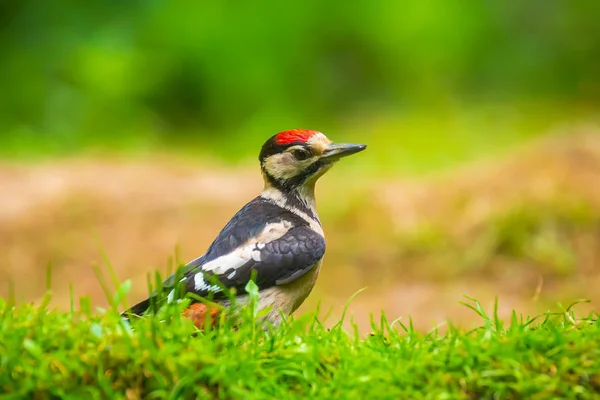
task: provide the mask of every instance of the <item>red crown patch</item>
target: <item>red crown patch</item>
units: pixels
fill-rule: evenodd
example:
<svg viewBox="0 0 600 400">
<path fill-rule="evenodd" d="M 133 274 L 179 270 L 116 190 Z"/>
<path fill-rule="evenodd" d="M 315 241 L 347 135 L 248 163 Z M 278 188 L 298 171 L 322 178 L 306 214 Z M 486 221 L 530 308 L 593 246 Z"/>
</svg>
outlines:
<svg viewBox="0 0 600 400">
<path fill-rule="evenodd" d="M 280 145 L 284 145 L 293 143 L 298 142 L 306 143 L 312 136 L 318 133 L 318 132 L 314 130 L 298 129 L 293 129 L 278 133 L 275 138 L 275 142 Z"/>
</svg>

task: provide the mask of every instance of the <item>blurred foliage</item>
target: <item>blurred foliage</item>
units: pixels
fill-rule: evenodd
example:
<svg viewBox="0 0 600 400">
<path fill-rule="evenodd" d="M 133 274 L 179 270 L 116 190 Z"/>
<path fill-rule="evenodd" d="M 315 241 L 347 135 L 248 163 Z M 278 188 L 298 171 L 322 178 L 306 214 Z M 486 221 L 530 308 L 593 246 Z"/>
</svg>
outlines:
<svg viewBox="0 0 600 400">
<path fill-rule="evenodd" d="M 361 230 L 348 229 L 328 248 L 332 258 L 344 260 L 345 264 L 351 264 L 353 259 L 361 259 L 364 264 L 377 265 L 377 269 L 385 269 L 387 264 L 404 276 L 408 275 L 434 279 L 454 278 L 477 271 L 489 277 L 495 274 L 502 274 L 501 269 L 521 273 L 528 268 L 543 273 L 548 280 L 557 279 L 573 273 L 578 269 L 595 268 L 595 254 L 589 255 L 589 247 L 581 246 L 582 239 L 588 239 L 585 243 L 593 242 L 597 236 L 600 222 L 599 209 L 581 199 L 557 198 L 550 201 L 535 201 L 517 202 L 496 210 L 483 221 L 471 230 L 463 231 L 455 229 L 461 216 L 453 218 L 454 224 L 449 226 L 440 221 L 423 222 L 406 231 L 390 234 L 395 228 L 383 214 L 381 209 L 371 208 L 369 213 L 363 216 L 365 207 L 357 204 L 335 218 L 335 226 L 342 224 L 344 220 L 362 218 L 373 222 L 361 221 Z M 365 255 L 360 246 L 368 247 L 374 254 Z M 380 259 L 390 258 L 380 265 Z M 538 279 L 539 275 L 534 275 L 533 280 Z M 399 271 L 397 265 L 403 266 Z"/>
<path fill-rule="evenodd" d="M 600 101 L 600 2 L 593 0 L 499 1 L 483 0 L 412 2 L 357 0 L 350 5 L 339 1 L 308 0 L 298 3 L 173 0 L 123 1 L 107 0 L 39 2 L 26 0 L 0 3 L 0 45 L 3 51 L 0 66 L 0 136 L 4 155 L 72 152 L 85 147 L 154 148 L 177 145 L 214 151 L 225 144 L 228 152 L 253 155 L 265 136 L 285 128 L 304 126 L 330 132 L 351 126 L 373 132 L 383 127 L 370 121 L 394 121 L 381 135 L 393 138 L 411 117 L 422 135 L 447 129 L 458 134 L 446 143 L 474 141 L 481 127 L 490 125 L 485 111 L 452 120 L 456 111 L 486 104 L 554 104 L 549 111 L 502 109 L 493 117 L 505 135 L 516 126 L 505 126 L 500 115 L 526 114 L 526 118 L 543 120 L 565 104 L 572 108 L 593 109 Z M 412 148 L 433 147 L 415 134 Z M 463 119 L 470 123 L 467 137 L 461 137 Z M 471 118 L 484 119 L 473 126 Z"/>
</svg>

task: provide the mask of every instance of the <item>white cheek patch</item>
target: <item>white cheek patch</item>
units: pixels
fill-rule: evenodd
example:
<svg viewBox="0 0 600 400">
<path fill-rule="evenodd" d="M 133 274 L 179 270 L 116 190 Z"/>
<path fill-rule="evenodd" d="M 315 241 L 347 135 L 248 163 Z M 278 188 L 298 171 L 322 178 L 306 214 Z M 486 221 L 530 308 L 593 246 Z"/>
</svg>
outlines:
<svg viewBox="0 0 600 400">
<path fill-rule="evenodd" d="M 272 176 L 277 179 L 287 180 L 291 178 L 297 174 L 299 167 L 295 159 L 291 153 L 285 152 L 286 153 L 275 154 L 267 158 L 264 163 L 265 170 Z"/>
<path fill-rule="evenodd" d="M 290 151 L 286 151 L 286 152 L 273 155 L 265 159 L 263 166 L 270 176 L 271 176 L 278 180 L 287 180 L 292 178 L 318 160 L 318 156 L 314 156 L 305 160 L 297 160 Z M 317 131 L 306 143 L 319 154 L 322 154 L 333 143 L 322 133 Z M 300 148 L 303 146 L 292 146 L 289 150 L 295 149 L 296 147 Z"/>
</svg>

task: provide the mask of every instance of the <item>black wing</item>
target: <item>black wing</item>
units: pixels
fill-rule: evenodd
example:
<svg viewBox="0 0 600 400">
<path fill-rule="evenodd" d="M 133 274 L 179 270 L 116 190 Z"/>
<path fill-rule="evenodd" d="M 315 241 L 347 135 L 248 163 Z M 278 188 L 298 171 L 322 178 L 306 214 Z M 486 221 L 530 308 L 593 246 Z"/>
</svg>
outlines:
<svg viewBox="0 0 600 400">
<path fill-rule="evenodd" d="M 267 224 L 272 223 L 277 223 L 285 220 L 289 222 L 294 226 L 308 226 L 307 222 L 297 215 L 274 204 L 258 196 L 247 204 L 235 214 L 223 229 L 219 233 L 204 255 L 191 261 L 174 274 L 167 278 L 163 284 L 164 289 L 172 289 L 180 279 L 187 276 L 193 271 L 204 264 L 230 253 L 234 251 L 242 245 L 250 241 L 262 232 Z"/>
<path fill-rule="evenodd" d="M 203 297 L 211 295 L 215 298 L 225 297 L 223 291 L 212 282 L 216 279 L 224 288 L 235 288 L 237 293 L 245 293 L 245 287 L 255 270 L 256 275 L 255 282 L 260 290 L 278 285 L 282 285 L 292 282 L 309 272 L 322 258 L 325 252 L 326 245 L 323 236 L 306 226 L 301 226 L 292 229 L 280 238 L 267 243 L 257 243 L 235 250 L 231 253 L 195 268 L 186 274 L 185 290 Z M 216 265 L 217 269 L 209 269 Z"/>
<path fill-rule="evenodd" d="M 204 297 L 212 293 L 215 298 L 224 297 L 223 292 L 207 290 L 216 288 L 211 282 L 216 278 L 225 288 L 235 288 L 238 293 L 244 292 L 244 287 L 249 280 L 254 269 L 257 273 L 256 282 L 260 289 L 293 281 L 308 272 L 323 256 L 325 249 L 325 243 L 322 236 L 308 228 L 308 223 L 299 216 L 268 201 L 259 196 L 240 209 L 222 230 L 204 255 L 192 261 L 164 281 L 162 293 L 168 293 L 178 287 Z M 268 223 L 277 223 L 283 220 L 290 222 L 294 227 L 282 237 L 269 243 L 257 243 L 254 251 L 258 251 L 260 262 L 251 258 L 241 265 L 220 273 L 212 271 L 202 271 L 202 267 L 210 262 L 238 251 L 243 244 L 249 242 L 263 231 Z M 146 310 L 151 302 L 160 301 L 156 293 L 140 303 L 128 310 L 134 314 L 141 314 Z M 201 271 L 206 284 L 204 290 L 196 290 L 196 275 Z"/>
<path fill-rule="evenodd" d="M 215 240 L 208 249 L 202 262 L 208 262 L 231 252 L 243 244 L 254 238 L 264 229 L 266 224 L 271 223 L 275 223 L 285 220 L 291 222 L 294 226 L 309 225 L 306 221 L 297 215 L 258 196 L 238 211 L 221 231 Z M 194 260 L 189 264 L 192 264 L 200 260 Z"/>
</svg>

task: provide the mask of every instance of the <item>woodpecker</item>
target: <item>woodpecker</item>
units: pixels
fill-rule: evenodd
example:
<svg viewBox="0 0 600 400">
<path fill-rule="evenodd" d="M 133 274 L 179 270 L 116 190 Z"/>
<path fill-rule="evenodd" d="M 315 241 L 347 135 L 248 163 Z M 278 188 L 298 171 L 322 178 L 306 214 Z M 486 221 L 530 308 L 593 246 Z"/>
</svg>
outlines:
<svg viewBox="0 0 600 400">
<path fill-rule="evenodd" d="M 183 289 L 183 293 L 192 293 L 203 298 L 210 298 L 216 303 L 225 307 L 231 305 L 225 290 L 235 288 L 236 304 L 242 305 L 248 302 L 248 295 L 245 291 L 246 284 L 253 278 L 259 290 L 258 309 L 270 308 L 265 319 L 275 325 L 281 323 L 281 313 L 288 315 L 295 311 L 307 297 L 315 284 L 326 248 L 323 230 L 316 210 L 315 195 L 315 182 L 341 158 L 365 150 L 366 144 L 335 144 L 322 133 L 314 130 L 294 129 L 277 133 L 265 142 L 259 154 L 260 167 L 264 181 L 264 188 L 262 192 L 238 211 L 217 236 L 204 255 L 190 262 L 163 283 L 163 293 L 168 293 L 164 301 L 173 302 L 177 288 Z M 182 313 L 200 328 L 207 317 L 214 317 L 218 311 L 204 303 L 192 300 L 192 304 Z M 123 315 L 142 315 L 157 298 L 155 294 L 126 311 Z"/>
</svg>

